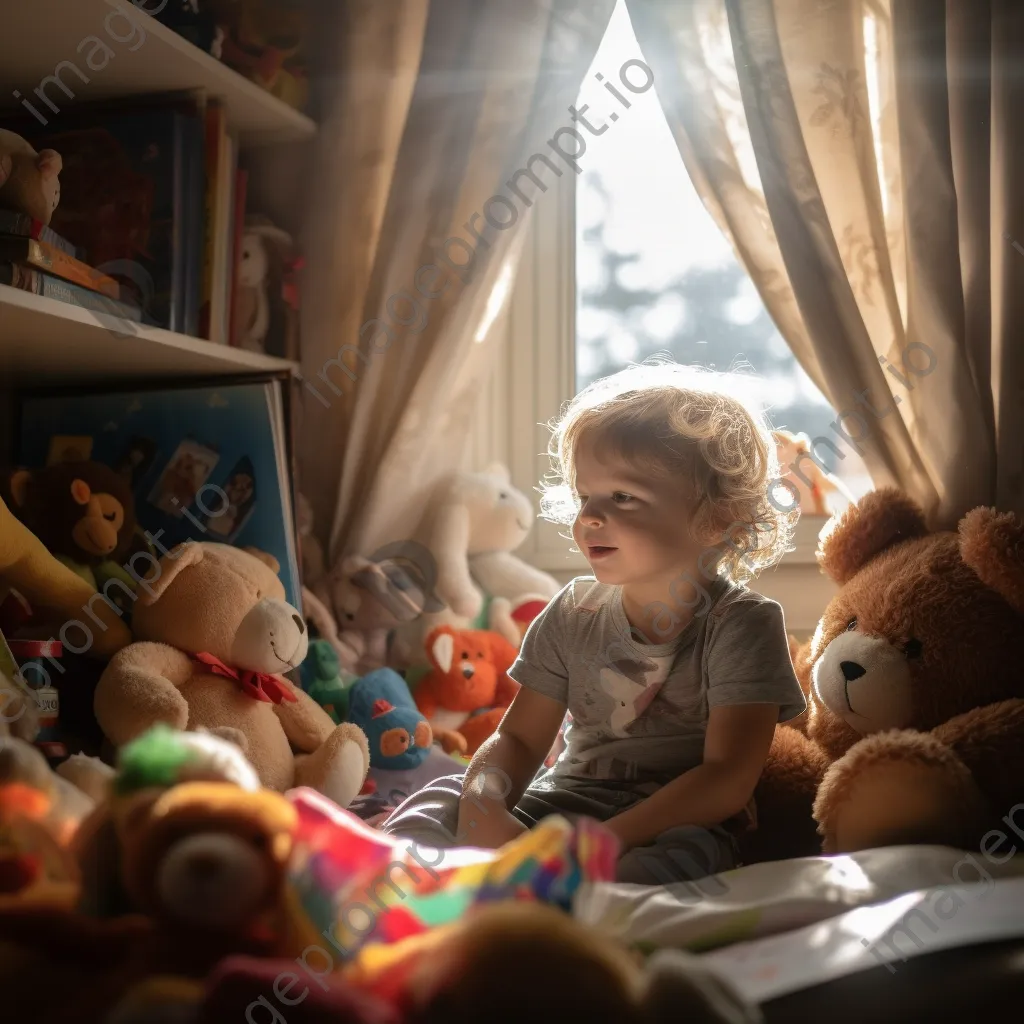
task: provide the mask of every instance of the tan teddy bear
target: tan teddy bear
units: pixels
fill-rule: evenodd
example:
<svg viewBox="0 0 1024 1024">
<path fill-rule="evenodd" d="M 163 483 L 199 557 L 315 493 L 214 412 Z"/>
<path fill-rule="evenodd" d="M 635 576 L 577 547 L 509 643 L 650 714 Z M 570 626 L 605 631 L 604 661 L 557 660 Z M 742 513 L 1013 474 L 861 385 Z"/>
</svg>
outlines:
<svg viewBox="0 0 1024 1024">
<path fill-rule="evenodd" d="M 132 626 L 139 641 L 123 649 L 111 661 L 97 685 L 94 704 L 97 720 L 110 740 L 121 747 L 160 721 L 180 730 L 204 728 L 237 742 L 255 767 L 264 786 L 281 791 L 300 784 L 316 788 L 343 807 L 352 802 L 364 783 L 370 760 L 364 732 L 350 723 L 336 726 L 324 710 L 280 673 L 290 671 L 304 660 L 309 640 L 301 614 L 287 602 L 275 559 L 226 545 L 188 542 L 165 554 L 157 570 L 141 585 Z"/>
<path fill-rule="evenodd" d="M 810 699 L 804 732 L 780 725 L 757 792 L 759 828 L 745 838 L 744 861 L 856 850 L 903 843 L 935 843 L 975 849 L 988 829 L 1006 828 L 1007 815 L 1024 802 L 1024 676 L 1016 656 L 1024 626 L 1024 526 L 1014 515 L 987 508 L 972 509 L 955 531 L 929 532 L 921 508 L 896 489 L 872 492 L 828 523 L 819 540 L 818 562 L 840 588 L 827 607 L 810 642 L 793 660 Z"/>
<path fill-rule="evenodd" d="M 0 208 L 24 213 L 47 226 L 60 200 L 59 174 L 62 168 L 62 159 L 56 151 L 48 149 L 37 152 L 23 137 L 0 128 Z"/>
</svg>

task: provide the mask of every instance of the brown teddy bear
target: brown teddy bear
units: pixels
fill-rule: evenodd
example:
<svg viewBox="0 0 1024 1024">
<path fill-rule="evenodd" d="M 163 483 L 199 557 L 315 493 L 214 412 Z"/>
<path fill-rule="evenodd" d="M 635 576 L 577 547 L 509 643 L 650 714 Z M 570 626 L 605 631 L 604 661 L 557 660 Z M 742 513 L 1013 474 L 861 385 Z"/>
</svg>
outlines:
<svg viewBox="0 0 1024 1024">
<path fill-rule="evenodd" d="M 102 918 L 130 912 L 144 914 L 189 942 L 219 945 L 221 953 L 247 951 L 282 952 L 278 945 L 288 933 L 283 892 L 297 813 L 283 795 L 261 787 L 256 773 L 236 746 L 215 735 L 179 731 L 158 725 L 119 751 L 117 771 L 106 798 L 80 827 L 72 845 L 83 879 L 79 910 Z"/>
<path fill-rule="evenodd" d="M 202 979 L 228 954 L 268 957 L 295 951 L 286 875 L 297 812 L 283 795 L 261 788 L 256 773 L 236 746 L 211 734 L 182 732 L 160 725 L 120 750 L 108 793 L 77 831 L 71 843 L 77 902 L 61 905 L 52 896 L 44 903 L 6 905 L 0 894 L 0 985 L 5 985 L 5 1010 L 12 1019 L 55 1023 L 69 1019 L 89 1024 L 182 1020 L 173 1010 L 196 1003 L 202 996 Z"/>
<path fill-rule="evenodd" d="M 47 226 L 60 200 L 59 174 L 62 168 L 62 159 L 56 151 L 48 149 L 37 152 L 23 137 L 0 128 L 0 208 L 25 214 Z"/>
<path fill-rule="evenodd" d="M 512 1024 L 527 1020 L 542 1024 L 574 1020 L 623 1024 L 654 1024 L 682 1021 L 698 1024 L 761 1024 L 764 1018 L 756 1006 L 746 1001 L 728 980 L 705 966 L 696 955 L 673 949 L 657 950 L 647 959 L 549 905 L 498 900 L 475 907 L 453 923 L 394 944 L 377 959 L 379 973 L 353 966 L 341 977 L 396 1008 L 402 1024 L 471 1024 L 484 1018 L 491 1024 Z M 532 981 L 530 986 L 505 985 L 498 1000 L 494 996 L 511 963 Z"/>
<path fill-rule="evenodd" d="M 366 737 L 358 727 L 347 723 L 338 726 L 310 697 L 280 674 L 296 668 L 307 654 L 308 630 L 299 612 L 286 602 L 276 559 L 226 545 L 188 542 L 169 551 L 141 586 L 133 614 L 133 628 L 139 641 L 120 651 L 103 672 L 95 692 L 94 707 L 98 723 L 115 746 L 124 745 L 160 721 L 180 730 L 204 728 L 238 742 L 267 788 L 283 791 L 297 784 L 318 789 L 341 806 L 347 806 L 361 791 L 370 761 Z"/>
<path fill-rule="evenodd" d="M 971 847 L 1024 797 L 1024 675 L 1016 661 L 1016 642 L 1024 626 L 1024 526 L 1015 516 L 977 507 L 962 519 L 957 531 L 929 532 L 921 509 L 897 489 L 873 491 L 827 524 L 819 539 L 818 563 L 841 588 L 826 609 L 810 642 L 793 658 L 810 704 L 802 730 L 780 725 L 758 789 L 759 828 L 745 837 L 745 861 L 846 851 L 903 843 L 932 843 Z"/>
</svg>

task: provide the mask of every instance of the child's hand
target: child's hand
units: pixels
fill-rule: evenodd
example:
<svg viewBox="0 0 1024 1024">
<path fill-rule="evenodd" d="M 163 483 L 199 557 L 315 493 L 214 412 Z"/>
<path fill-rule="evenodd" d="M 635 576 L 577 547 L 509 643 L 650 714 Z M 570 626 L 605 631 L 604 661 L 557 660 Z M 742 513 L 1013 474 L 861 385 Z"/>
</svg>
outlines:
<svg viewBox="0 0 1024 1024">
<path fill-rule="evenodd" d="M 458 827 L 456 837 L 461 844 L 495 850 L 526 832 L 529 829 L 504 807 L 495 803 L 486 804 L 465 800 L 460 805 Z"/>
</svg>

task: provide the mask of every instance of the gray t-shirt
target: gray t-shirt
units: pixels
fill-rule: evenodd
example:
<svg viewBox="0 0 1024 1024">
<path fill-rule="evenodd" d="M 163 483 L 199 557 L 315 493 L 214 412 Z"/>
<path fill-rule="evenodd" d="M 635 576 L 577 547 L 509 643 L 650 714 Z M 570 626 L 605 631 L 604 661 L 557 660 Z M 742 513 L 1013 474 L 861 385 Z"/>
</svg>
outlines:
<svg viewBox="0 0 1024 1024">
<path fill-rule="evenodd" d="M 710 707 L 752 703 L 779 703 L 779 721 L 791 720 L 805 710 L 805 700 L 793 670 L 781 605 L 719 576 L 706 586 L 707 597 L 681 635 L 667 643 L 649 643 L 626 619 L 619 586 L 603 584 L 590 576 L 576 578 L 560 591 L 528 628 L 518 657 L 508 674 L 522 685 L 567 705 L 572 721 L 566 733 L 566 747 L 553 767 L 534 782 L 539 788 L 605 781 L 664 784 L 701 763 Z"/>
</svg>

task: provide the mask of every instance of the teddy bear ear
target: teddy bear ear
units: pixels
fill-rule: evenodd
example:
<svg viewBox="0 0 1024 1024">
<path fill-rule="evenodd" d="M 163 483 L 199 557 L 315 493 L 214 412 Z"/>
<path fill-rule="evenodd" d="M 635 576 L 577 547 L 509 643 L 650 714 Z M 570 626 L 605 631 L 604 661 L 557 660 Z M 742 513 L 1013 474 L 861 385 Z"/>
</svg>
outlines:
<svg viewBox="0 0 1024 1024">
<path fill-rule="evenodd" d="M 204 554 L 202 546 L 196 542 L 186 541 L 174 547 L 159 561 L 154 575 L 145 578 L 140 584 L 141 593 L 138 599 L 138 605 L 151 606 L 157 602 L 177 576 L 185 569 L 203 560 Z"/>
<path fill-rule="evenodd" d="M 245 546 L 243 550 L 267 566 L 277 575 L 280 571 L 280 563 L 274 556 L 269 553 L 255 547 Z"/>
<path fill-rule="evenodd" d="M 18 469 L 12 475 L 9 482 L 10 493 L 16 505 L 20 507 L 24 506 L 27 499 L 29 485 L 31 481 L 32 474 L 30 470 L 26 469 Z"/>
<path fill-rule="evenodd" d="M 992 508 L 980 507 L 972 510 L 960 521 L 959 528 L 961 556 L 985 584 L 1001 595 L 1018 614 L 1024 615 L 1024 524 L 1012 513 L 1000 513 Z"/>
<path fill-rule="evenodd" d="M 493 462 L 487 466 L 484 471 L 485 475 L 498 478 L 505 484 L 510 483 L 510 473 L 508 467 L 504 464 L 500 462 Z"/>
<path fill-rule="evenodd" d="M 40 151 L 36 158 L 36 165 L 42 174 L 44 180 L 58 175 L 63 168 L 61 155 L 52 149 L 45 149 Z"/>
<path fill-rule="evenodd" d="M 824 572 L 840 585 L 844 584 L 871 560 L 883 551 L 905 540 L 925 536 L 929 533 L 921 507 L 896 488 L 883 488 L 869 493 L 826 523 L 819 536 L 817 559 Z"/>
<path fill-rule="evenodd" d="M 809 440 L 805 434 L 792 432 L 783 428 L 780 428 L 772 431 L 772 436 L 777 445 L 798 445 L 801 441 L 805 441 Z"/>
</svg>

